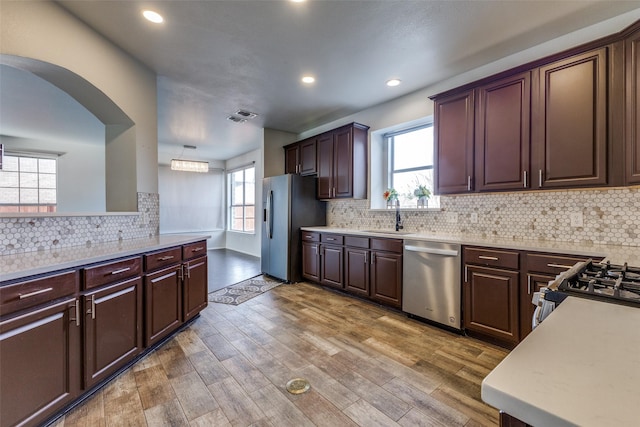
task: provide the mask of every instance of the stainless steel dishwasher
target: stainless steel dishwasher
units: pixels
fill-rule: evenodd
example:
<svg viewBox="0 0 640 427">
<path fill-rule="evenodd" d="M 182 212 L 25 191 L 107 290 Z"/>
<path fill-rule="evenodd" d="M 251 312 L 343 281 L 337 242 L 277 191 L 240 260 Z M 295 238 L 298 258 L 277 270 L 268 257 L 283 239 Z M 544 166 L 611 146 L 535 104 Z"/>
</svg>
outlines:
<svg viewBox="0 0 640 427">
<path fill-rule="evenodd" d="M 460 244 L 411 240 L 404 240 L 403 263 L 403 293 L 402 310 L 407 313 L 461 331 L 461 248 Z"/>
</svg>

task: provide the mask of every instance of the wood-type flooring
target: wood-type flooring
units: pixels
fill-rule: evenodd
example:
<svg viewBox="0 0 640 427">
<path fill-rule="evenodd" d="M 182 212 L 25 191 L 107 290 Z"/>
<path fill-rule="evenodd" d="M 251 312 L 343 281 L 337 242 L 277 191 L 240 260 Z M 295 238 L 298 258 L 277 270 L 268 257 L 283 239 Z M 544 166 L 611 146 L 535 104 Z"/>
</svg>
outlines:
<svg viewBox="0 0 640 427">
<path fill-rule="evenodd" d="M 506 350 L 407 318 L 404 314 L 305 283 L 280 286 L 238 306 L 210 303 L 193 324 L 119 376 L 89 400 L 56 422 L 56 427 L 87 426 L 249 426 L 489 426 L 498 424 L 498 411 L 482 402 L 480 396 L 480 382 L 507 354 Z M 290 395 L 285 388 L 287 381 L 299 376 L 310 381 L 311 390 L 301 395 Z"/>
</svg>

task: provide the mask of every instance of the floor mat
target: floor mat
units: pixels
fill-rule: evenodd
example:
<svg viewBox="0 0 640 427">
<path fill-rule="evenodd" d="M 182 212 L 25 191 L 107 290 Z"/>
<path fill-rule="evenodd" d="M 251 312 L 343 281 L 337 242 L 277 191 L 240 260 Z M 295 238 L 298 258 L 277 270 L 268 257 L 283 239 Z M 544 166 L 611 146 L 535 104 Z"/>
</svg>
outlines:
<svg viewBox="0 0 640 427">
<path fill-rule="evenodd" d="M 284 283 L 276 279 L 270 278 L 263 275 L 259 275 L 255 277 L 235 284 L 216 291 L 209 294 L 209 301 L 219 303 L 238 305 L 261 294 L 270 290 Z"/>
</svg>

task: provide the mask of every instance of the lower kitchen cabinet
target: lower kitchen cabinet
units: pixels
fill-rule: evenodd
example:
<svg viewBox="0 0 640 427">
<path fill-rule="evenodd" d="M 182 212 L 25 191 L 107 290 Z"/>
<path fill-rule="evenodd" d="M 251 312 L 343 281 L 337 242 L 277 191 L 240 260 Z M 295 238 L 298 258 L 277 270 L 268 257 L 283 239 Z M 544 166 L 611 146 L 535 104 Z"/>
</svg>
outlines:
<svg viewBox="0 0 640 427">
<path fill-rule="evenodd" d="M 103 380 L 133 359 L 142 351 L 142 278 L 138 276 L 129 280 L 111 285 L 95 290 L 83 295 L 84 317 L 84 388 L 88 389 Z"/>
<path fill-rule="evenodd" d="M 315 282 L 320 282 L 320 260 L 319 243 L 303 241 L 302 244 L 302 277 Z"/>
<path fill-rule="evenodd" d="M 165 337 L 182 324 L 182 264 L 177 264 L 145 276 L 144 281 L 145 321 L 145 345 L 150 346 L 156 343 Z"/>
<path fill-rule="evenodd" d="M 185 322 L 197 315 L 203 309 L 208 305 L 208 261 L 206 256 L 205 256 L 185 262 L 183 268 L 184 273 L 183 294 L 183 321 Z"/>
<path fill-rule="evenodd" d="M 320 282 L 321 284 L 341 289 L 343 288 L 343 247 L 339 246 L 325 245 L 321 245 L 320 270 Z"/>
<path fill-rule="evenodd" d="M 370 251 L 366 249 L 345 247 L 345 275 L 344 280 L 345 288 L 348 292 L 366 297 L 370 297 L 370 260 L 371 258 Z"/>
<path fill-rule="evenodd" d="M 371 294 L 372 298 L 385 304 L 395 307 L 400 308 L 402 304 L 402 254 L 388 253 L 374 250 L 371 254 Z"/>
<path fill-rule="evenodd" d="M 78 396 L 80 388 L 80 325 L 78 301 L 75 297 L 69 297 L 51 304 L 47 304 L 24 312 L 14 317 L 0 321 L 0 423 L 1 427 L 17 425 L 38 425 L 71 402 Z"/>
<path fill-rule="evenodd" d="M 519 342 L 518 295 L 519 280 L 520 272 L 470 265 L 465 265 L 464 297 L 465 301 L 464 321 L 465 329 L 498 339 L 514 345 Z"/>
</svg>

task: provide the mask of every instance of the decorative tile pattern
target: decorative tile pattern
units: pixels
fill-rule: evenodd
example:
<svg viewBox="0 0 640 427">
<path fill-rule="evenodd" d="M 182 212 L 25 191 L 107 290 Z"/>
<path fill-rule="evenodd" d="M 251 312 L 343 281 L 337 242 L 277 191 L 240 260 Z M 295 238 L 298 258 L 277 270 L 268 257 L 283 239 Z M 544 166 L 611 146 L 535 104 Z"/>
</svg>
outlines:
<svg viewBox="0 0 640 427">
<path fill-rule="evenodd" d="M 77 246 L 91 247 L 93 244 L 157 236 L 159 232 L 159 195 L 151 193 L 138 193 L 138 211 L 143 215 L 116 215 L 94 216 L 42 217 L 38 216 L 26 217 L 0 218 L 0 256 L 14 254 L 37 251 L 46 251 L 59 248 Z"/>
<path fill-rule="evenodd" d="M 640 187 L 635 187 L 622 188 L 525 192 L 457 195 L 453 196 L 441 196 L 441 211 L 402 211 L 404 230 L 412 232 L 473 236 L 485 238 L 498 237 L 517 240 L 529 239 L 593 244 L 608 244 L 630 246 L 640 246 Z M 395 223 L 395 212 L 368 210 L 369 200 L 330 201 L 328 211 L 328 226 L 355 229 L 392 228 Z M 583 216 L 583 227 L 572 227 L 569 214 L 573 212 L 581 212 Z M 472 213 L 477 214 L 478 223 L 471 223 Z"/>
</svg>

